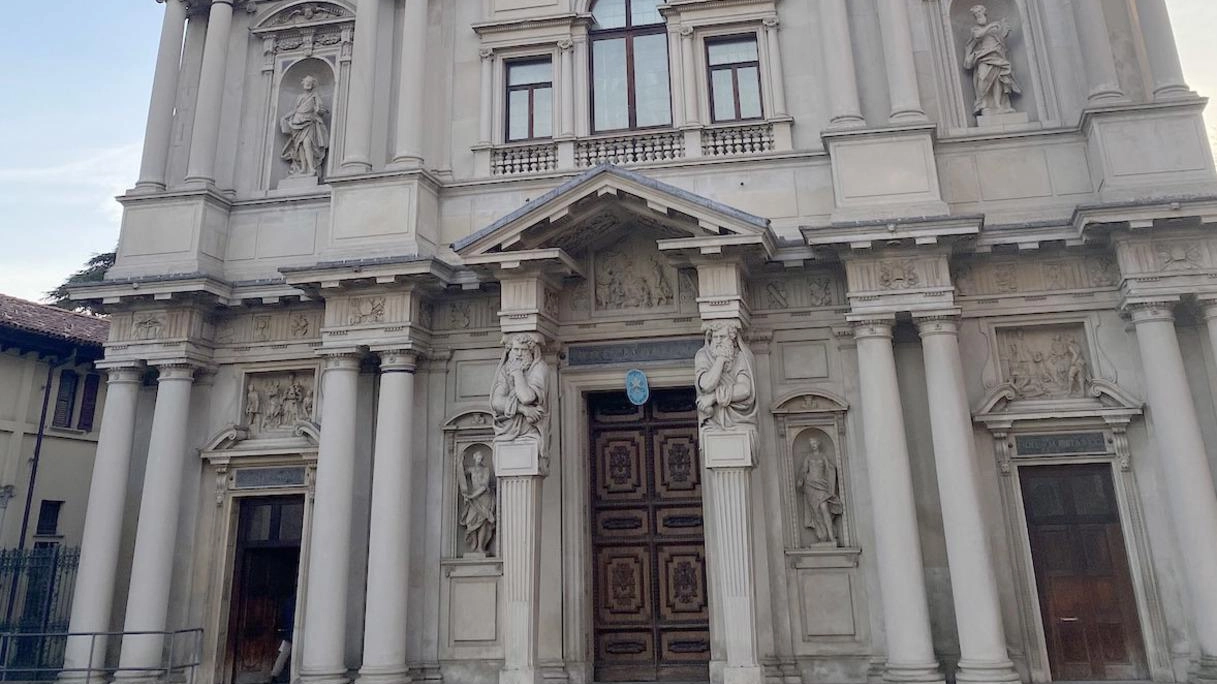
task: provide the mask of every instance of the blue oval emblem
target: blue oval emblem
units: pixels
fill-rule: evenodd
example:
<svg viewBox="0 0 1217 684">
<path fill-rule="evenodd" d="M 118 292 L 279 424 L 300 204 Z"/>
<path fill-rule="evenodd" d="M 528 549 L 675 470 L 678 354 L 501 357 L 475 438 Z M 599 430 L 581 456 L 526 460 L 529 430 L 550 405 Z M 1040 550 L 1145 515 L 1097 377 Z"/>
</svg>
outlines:
<svg viewBox="0 0 1217 684">
<path fill-rule="evenodd" d="M 627 396 L 631 403 L 639 406 L 643 405 L 648 401 L 650 392 L 649 387 L 649 383 L 646 375 L 643 371 L 636 369 L 632 369 L 627 372 L 625 380 Z"/>
</svg>

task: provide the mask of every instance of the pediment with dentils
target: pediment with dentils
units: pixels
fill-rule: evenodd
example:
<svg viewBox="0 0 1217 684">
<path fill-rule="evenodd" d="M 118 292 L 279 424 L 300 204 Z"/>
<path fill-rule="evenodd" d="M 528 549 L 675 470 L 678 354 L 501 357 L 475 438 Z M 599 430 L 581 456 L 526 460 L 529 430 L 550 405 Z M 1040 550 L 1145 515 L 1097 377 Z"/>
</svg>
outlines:
<svg viewBox="0 0 1217 684">
<path fill-rule="evenodd" d="M 767 219 L 750 214 L 676 187 L 612 165 L 603 165 L 588 171 L 523 206 L 481 230 L 451 245 L 453 250 L 469 265 L 526 255 L 548 255 L 573 262 L 621 238 L 624 230 L 639 230 L 656 240 L 661 250 L 697 250 L 707 253 L 720 253 L 725 249 L 757 250 L 767 257 L 773 254 L 774 238 Z"/>
</svg>

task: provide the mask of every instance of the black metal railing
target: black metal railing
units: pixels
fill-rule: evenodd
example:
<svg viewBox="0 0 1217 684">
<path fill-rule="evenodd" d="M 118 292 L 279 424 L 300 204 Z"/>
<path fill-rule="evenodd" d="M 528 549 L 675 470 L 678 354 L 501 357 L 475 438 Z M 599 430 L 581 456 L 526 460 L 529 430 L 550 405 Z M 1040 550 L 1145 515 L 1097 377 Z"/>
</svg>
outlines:
<svg viewBox="0 0 1217 684">
<path fill-rule="evenodd" d="M 148 678 L 187 684 L 194 684 L 200 660 L 203 632 L 201 628 L 170 631 L 86 632 L 32 632 L 0 633 L 0 681 L 41 681 L 59 679 L 87 684 L 101 684 L 120 674 L 145 674 Z M 162 654 L 160 662 L 154 665 L 134 667 L 110 667 L 101 662 L 68 667 L 63 665 L 63 654 L 70 639 L 87 641 L 87 651 L 83 642 L 74 652 L 97 654 L 96 661 L 103 661 L 108 642 L 117 641 L 120 648 L 122 639 L 129 637 L 156 637 L 162 639 Z M 38 652 L 53 652 L 59 654 L 59 662 L 32 665 L 19 656 L 23 647 Z"/>
<path fill-rule="evenodd" d="M 0 646 L 0 664 L 39 669 L 57 667 L 63 662 L 63 641 L 49 640 L 26 635 L 67 632 L 72 596 L 80 555 L 79 548 L 64 548 L 58 544 L 30 549 L 0 549 L 0 601 L 4 611 L 0 615 L 0 633 L 14 635 Z"/>
</svg>

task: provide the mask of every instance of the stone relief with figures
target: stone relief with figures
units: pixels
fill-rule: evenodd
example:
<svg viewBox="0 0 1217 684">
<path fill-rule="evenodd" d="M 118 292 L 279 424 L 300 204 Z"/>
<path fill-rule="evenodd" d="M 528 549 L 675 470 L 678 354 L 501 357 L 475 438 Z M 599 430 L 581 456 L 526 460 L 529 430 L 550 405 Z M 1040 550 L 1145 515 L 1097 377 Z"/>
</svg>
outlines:
<svg viewBox="0 0 1217 684">
<path fill-rule="evenodd" d="M 1084 325 L 1071 324 L 999 329 L 997 335 L 1002 378 L 1021 399 L 1053 399 L 1086 398 L 1091 377 L 1091 367 L 1088 360 L 1087 343 Z"/>
<path fill-rule="evenodd" d="M 314 372 L 311 368 L 287 371 L 262 372 L 247 374 L 242 413 L 243 425 L 252 435 L 256 436 L 279 432 L 289 432 L 301 421 L 313 421 L 315 409 L 315 387 Z"/>
<path fill-rule="evenodd" d="M 603 250 L 594 255 L 594 307 L 597 312 L 616 312 L 639 309 L 658 309 L 671 308 L 674 304 L 678 286 L 675 269 L 665 262 L 654 246 L 654 241 L 645 239 L 632 239 L 612 248 Z"/>
<path fill-rule="evenodd" d="M 837 461 L 831 439 L 819 429 L 809 428 L 799 433 L 792 447 L 793 456 L 796 466 L 797 478 L 794 484 L 800 500 L 800 523 L 803 539 L 812 546 L 825 546 L 836 547 L 840 545 L 839 520 L 845 510 L 840 495 L 840 486 Z"/>
<path fill-rule="evenodd" d="M 825 272 L 812 272 L 805 275 L 793 277 L 757 280 L 750 289 L 750 306 L 755 311 L 819 308 L 843 305 L 842 290 L 833 274 Z"/>
<path fill-rule="evenodd" d="M 255 343 L 301 341 L 310 341 L 319 337 L 321 311 L 303 311 L 247 314 L 224 318 L 217 321 L 215 328 L 215 343 L 222 345 L 237 345 Z"/>
</svg>

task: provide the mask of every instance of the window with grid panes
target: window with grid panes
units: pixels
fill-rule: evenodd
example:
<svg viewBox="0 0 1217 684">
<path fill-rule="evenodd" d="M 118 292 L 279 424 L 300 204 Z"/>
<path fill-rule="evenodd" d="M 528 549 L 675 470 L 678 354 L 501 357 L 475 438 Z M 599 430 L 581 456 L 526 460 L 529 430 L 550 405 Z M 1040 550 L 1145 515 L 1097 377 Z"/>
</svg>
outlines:
<svg viewBox="0 0 1217 684">
<path fill-rule="evenodd" d="M 548 58 L 511 61 L 506 63 L 506 141 L 511 142 L 552 137 L 553 105 L 552 61 Z"/>
<path fill-rule="evenodd" d="M 715 123 L 763 118 L 762 109 L 757 41 L 755 35 L 747 35 L 715 39 L 706 41 L 707 62 L 712 119 Z"/>
<path fill-rule="evenodd" d="M 597 0 L 592 7 L 593 24 L 591 30 L 592 129 L 597 132 L 670 126 L 672 121 L 667 36 L 665 21 L 659 11 L 660 0 Z"/>
</svg>

